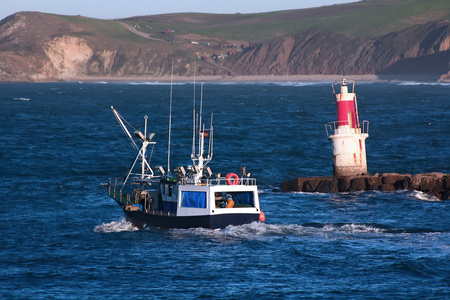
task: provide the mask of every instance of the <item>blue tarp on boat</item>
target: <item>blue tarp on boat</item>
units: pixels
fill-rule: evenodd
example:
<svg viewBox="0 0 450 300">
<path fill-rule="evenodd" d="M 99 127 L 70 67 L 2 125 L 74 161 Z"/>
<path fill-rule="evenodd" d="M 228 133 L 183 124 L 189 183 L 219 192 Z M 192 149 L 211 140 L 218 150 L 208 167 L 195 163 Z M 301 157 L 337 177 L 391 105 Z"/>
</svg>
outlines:
<svg viewBox="0 0 450 300">
<path fill-rule="evenodd" d="M 204 208 L 206 208 L 206 192 L 195 192 L 183 191 L 181 195 L 182 198 L 181 207 Z"/>
</svg>

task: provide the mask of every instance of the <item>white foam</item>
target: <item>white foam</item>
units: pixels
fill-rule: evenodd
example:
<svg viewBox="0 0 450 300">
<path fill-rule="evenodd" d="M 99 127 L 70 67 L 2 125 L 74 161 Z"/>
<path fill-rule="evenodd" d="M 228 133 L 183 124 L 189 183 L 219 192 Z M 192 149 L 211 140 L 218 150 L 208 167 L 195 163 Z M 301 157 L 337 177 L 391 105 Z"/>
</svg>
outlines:
<svg viewBox="0 0 450 300">
<path fill-rule="evenodd" d="M 327 236 L 331 233 L 337 234 L 372 233 L 376 234 L 385 232 L 385 229 L 379 228 L 372 225 L 351 223 L 349 224 L 323 224 L 312 225 L 286 224 L 270 224 L 263 222 L 253 222 L 253 223 L 237 226 L 228 226 L 224 229 L 208 229 L 202 228 L 180 229 L 171 229 L 166 232 L 173 238 L 178 239 L 197 237 L 216 239 L 222 242 L 233 242 L 237 240 L 268 240 L 275 239 L 287 236 L 299 237 L 304 236 Z M 119 222 L 115 221 L 96 226 L 93 232 L 100 233 L 104 233 L 133 231 L 140 230 L 124 219 Z M 152 227 L 145 227 L 146 229 L 155 229 Z"/>
<path fill-rule="evenodd" d="M 281 86 L 291 86 L 298 87 L 307 86 L 324 85 L 328 85 L 332 83 L 334 81 L 294 81 L 296 82 L 288 81 L 281 81 L 279 82 L 266 82 L 266 84 L 268 83 Z"/>
<path fill-rule="evenodd" d="M 336 227 L 336 230 L 339 231 L 353 233 L 381 233 L 385 231 L 384 229 L 378 228 L 371 225 L 361 224 L 355 224 L 351 223 L 353 224 L 346 224 Z"/>
<path fill-rule="evenodd" d="M 410 195 L 411 196 L 419 200 L 431 202 L 437 202 L 441 201 L 436 197 L 432 195 L 427 194 L 423 192 L 414 190 L 414 191 L 411 192 Z"/>
<path fill-rule="evenodd" d="M 273 224 L 254 222 L 252 223 L 239 226 L 229 226 L 224 229 L 219 229 L 213 230 L 201 228 L 191 229 L 173 229 L 169 231 L 172 237 L 180 239 L 187 238 L 194 236 L 198 236 L 208 238 L 217 239 L 222 242 L 239 240 L 243 239 L 248 240 L 267 240 L 276 239 L 288 236 L 298 237 L 307 236 L 317 236 L 326 237 L 330 234 L 335 234 L 339 235 L 344 234 L 366 233 L 373 234 L 383 233 L 385 230 L 372 225 L 362 224 L 327 224 L 315 226 L 305 226 L 297 224 Z"/>
<path fill-rule="evenodd" d="M 280 237 L 286 235 L 304 235 L 303 226 L 294 224 L 281 225 L 256 222 L 238 226 L 228 226 L 224 229 L 214 229 L 216 230 L 202 228 L 188 229 L 173 229 L 169 231 L 172 237 L 181 239 L 196 236 L 208 238 L 217 239 L 222 242 L 227 241 L 232 241 L 244 239 L 247 240 L 274 238 Z"/>
<path fill-rule="evenodd" d="M 13 98 L 14 100 L 21 101 L 28 101 L 31 99 L 29 98 L 21 97 L 19 98 Z"/>
<path fill-rule="evenodd" d="M 113 221 L 109 223 L 104 223 L 95 227 L 93 232 L 100 233 L 122 232 L 124 231 L 134 231 L 139 230 L 138 228 L 134 226 L 129 222 L 124 219 L 120 220 L 122 221 L 116 222 L 118 221 Z"/>
<path fill-rule="evenodd" d="M 256 222 L 239 226 L 229 226 L 224 229 L 224 234 L 235 237 L 255 237 L 270 236 L 297 235 L 304 235 L 305 231 L 303 226 L 295 224 L 271 224 Z"/>
<path fill-rule="evenodd" d="M 161 85 L 165 86 L 167 85 L 171 85 L 171 83 L 169 82 L 165 82 L 153 81 L 155 82 L 147 81 L 141 81 L 143 82 L 138 81 L 136 82 L 126 82 L 127 85 Z M 187 83 L 181 82 L 173 82 L 172 85 L 183 85 Z"/>
<path fill-rule="evenodd" d="M 404 81 L 402 82 L 398 82 L 398 85 L 405 86 L 417 86 L 421 85 L 432 86 L 450 86 L 450 83 L 446 82 L 420 82 L 408 81 Z"/>
</svg>

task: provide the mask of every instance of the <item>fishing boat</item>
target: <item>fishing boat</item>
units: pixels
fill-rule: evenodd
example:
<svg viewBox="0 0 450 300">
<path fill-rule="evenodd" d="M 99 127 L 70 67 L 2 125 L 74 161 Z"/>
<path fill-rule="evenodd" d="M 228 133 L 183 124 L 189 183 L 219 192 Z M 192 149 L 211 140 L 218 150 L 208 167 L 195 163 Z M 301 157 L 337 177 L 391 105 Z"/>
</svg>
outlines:
<svg viewBox="0 0 450 300">
<path fill-rule="evenodd" d="M 241 225 L 259 221 L 264 222 L 265 218 L 264 213 L 260 210 L 260 206 L 256 179 L 251 177 L 251 173 L 247 173 L 245 167 L 240 167 L 238 174 L 229 171 L 224 177 L 221 173 L 213 174 L 208 164 L 213 156 L 213 136 L 212 115 L 209 129 L 205 129 L 201 116 L 196 115 L 194 100 L 192 151 L 191 155 L 192 165 L 188 166 L 177 166 L 172 172 L 170 166 L 170 128 L 171 121 L 169 121 L 169 146 L 167 167 L 156 166 L 152 169 L 151 160 L 156 142 L 153 141 L 154 133 L 147 134 L 147 116 L 143 117 L 145 121 L 144 133 L 135 129 L 132 135 L 128 129 L 131 125 L 111 106 L 113 113 L 137 152 L 136 157 L 128 173 L 125 178 L 111 180 L 109 186 L 109 196 L 115 200 L 121 207 L 128 221 L 137 227 L 152 226 L 162 228 L 208 228 L 213 229 L 224 228 L 230 225 Z M 205 151 L 205 142 L 208 148 L 207 155 Z"/>
</svg>

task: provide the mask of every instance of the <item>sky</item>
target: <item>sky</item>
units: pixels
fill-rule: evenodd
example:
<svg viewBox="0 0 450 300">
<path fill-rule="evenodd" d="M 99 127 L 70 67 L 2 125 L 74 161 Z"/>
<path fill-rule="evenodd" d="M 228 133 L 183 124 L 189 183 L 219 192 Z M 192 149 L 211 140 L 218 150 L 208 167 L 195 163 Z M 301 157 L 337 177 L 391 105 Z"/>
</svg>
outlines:
<svg viewBox="0 0 450 300">
<path fill-rule="evenodd" d="M 46 13 L 51 13 L 65 15 L 82 15 L 87 17 L 103 19 L 115 19 L 146 15 L 183 12 L 222 13 L 228 14 L 241 13 L 252 13 L 306 8 L 354 2 L 359 0 L 224 0 L 222 1 L 214 0 L 111 0 L 0 0 L 0 20 L 12 14 L 22 11 L 36 11 Z"/>
</svg>

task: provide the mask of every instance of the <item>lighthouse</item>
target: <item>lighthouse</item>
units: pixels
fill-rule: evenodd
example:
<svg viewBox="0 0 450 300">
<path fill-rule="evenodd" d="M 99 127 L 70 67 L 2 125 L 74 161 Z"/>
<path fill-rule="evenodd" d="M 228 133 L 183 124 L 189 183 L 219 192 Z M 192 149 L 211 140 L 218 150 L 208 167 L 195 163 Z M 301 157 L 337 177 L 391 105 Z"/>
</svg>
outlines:
<svg viewBox="0 0 450 300">
<path fill-rule="evenodd" d="M 368 136 L 368 121 L 364 121 L 360 124 L 358 113 L 356 95 L 354 92 L 355 82 L 344 79 L 342 81 L 336 82 L 331 85 L 337 106 L 337 121 L 326 124 L 326 130 L 328 138 L 332 142 L 333 148 L 333 175 L 338 177 L 343 176 L 353 176 L 367 173 L 367 169 L 365 140 Z"/>
</svg>

